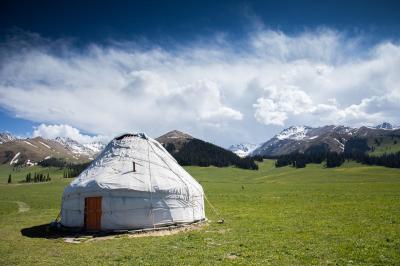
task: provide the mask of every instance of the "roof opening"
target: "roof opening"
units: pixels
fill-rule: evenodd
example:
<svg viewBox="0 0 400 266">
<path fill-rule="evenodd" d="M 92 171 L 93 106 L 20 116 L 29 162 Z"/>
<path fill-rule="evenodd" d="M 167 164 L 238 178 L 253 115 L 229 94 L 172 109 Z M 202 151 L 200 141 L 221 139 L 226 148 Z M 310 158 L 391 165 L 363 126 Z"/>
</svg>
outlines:
<svg viewBox="0 0 400 266">
<path fill-rule="evenodd" d="M 115 140 L 121 140 L 127 137 L 139 137 L 143 139 L 147 139 L 146 140 L 148 139 L 145 133 L 139 133 L 135 134 L 127 133 L 128 134 L 124 134 L 115 138 Z"/>
<path fill-rule="evenodd" d="M 115 140 L 121 140 L 127 137 L 132 137 L 136 135 L 133 134 L 124 134 L 120 136 L 115 138 Z"/>
</svg>

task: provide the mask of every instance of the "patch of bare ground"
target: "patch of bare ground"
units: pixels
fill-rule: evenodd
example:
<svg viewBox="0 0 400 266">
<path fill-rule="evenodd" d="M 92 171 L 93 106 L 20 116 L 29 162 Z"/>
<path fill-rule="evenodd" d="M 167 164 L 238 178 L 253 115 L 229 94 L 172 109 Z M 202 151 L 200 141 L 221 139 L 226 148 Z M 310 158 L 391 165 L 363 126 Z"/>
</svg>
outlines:
<svg viewBox="0 0 400 266">
<path fill-rule="evenodd" d="M 232 252 L 228 254 L 225 256 L 225 259 L 232 260 L 234 260 L 238 258 L 239 256 L 239 254 Z"/>
<path fill-rule="evenodd" d="M 18 201 L 15 202 L 19 205 L 18 206 L 19 210 L 18 211 L 19 213 L 24 212 L 26 212 L 30 210 L 30 209 L 29 205 L 24 202 Z"/>
<path fill-rule="evenodd" d="M 127 231 L 126 233 L 110 235 L 98 236 L 92 236 L 68 237 L 64 238 L 64 242 L 69 243 L 77 244 L 81 243 L 85 243 L 95 241 L 101 241 L 119 238 L 125 237 L 129 238 L 150 237 L 158 237 L 163 236 L 174 235 L 180 233 L 198 230 L 209 224 L 205 220 L 205 222 L 194 223 L 189 225 L 173 226 L 162 228 L 151 229 L 139 230 Z"/>
</svg>

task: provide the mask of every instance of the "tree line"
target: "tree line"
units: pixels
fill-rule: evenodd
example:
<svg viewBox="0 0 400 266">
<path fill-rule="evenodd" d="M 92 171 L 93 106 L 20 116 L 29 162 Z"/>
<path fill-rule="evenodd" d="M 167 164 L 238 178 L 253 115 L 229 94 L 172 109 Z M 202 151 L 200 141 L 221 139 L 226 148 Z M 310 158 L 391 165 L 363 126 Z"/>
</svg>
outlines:
<svg viewBox="0 0 400 266">
<path fill-rule="evenodd" d="M 46 175 L 42 173 L 38 173 L 34 172 L 33 178 L 31 172 L 30 172 L 26 175 L 25 180 L 26 183 L 31 183 L 46 182 L 51 181 L 51 178 L 48 172 L 47 175 Z"/>
<path fill-rule="evenodd" d="M 63 174 L 63 178 L 73 178 L 79 175 L 84 169 L 88 167 L 91 162 L 76 164 L 69 163 L 62 159 L 56 158 L 48 158 L 50 159 L 42 160 L 37 164 L 43 167 L 56 167 L 60 169 L 64 169 Z"/>
<path fill-rule="evenodd" d="M 63 178 L 73 178 L 79 175 L 83 170 L 89 166 L 90 162 L 86 163 L 79 164 L 75 164 L 67 163 L 65 160 L 56 158 L 49 158 L 39 162 L 38 165 L 44 167 L 56 167 L 60 169 L 64 169 L 63 174 Z M 49 173 L 44 173 L 30 172 L 26 174 L 26 175 L 24 180 L 19 182 L 33 183 L 46 182 L 51 181 L 51 177 Z M 12 183 L 12 176 L 10 173 L 8 177 L 7 183 Z M 13 171 L 19 171 L 20 167 L 17 168 L 13 167 Z"/>
<path fill-rule="evenodd" d="M 77 165 L 74 165 L 70 167 L 64 169 L 63 176 L 63 178 L 74 178 L 78 176 L 88 165 L 86 164 L 81 164 Z"/>
<path fill-rule="evenodd" d="M 325 162 L 326 167 L 336 167 L 341 165 L 344 161 L 344 160 L 340 153 L 332 152 L 329 151 L 329 146 L 326 144 L 318 144 L 310 147 L 306 149 L 304 153 L 296 152 L 289 154 L 280 156 L 276 158 L 275 167 L 281 167 L 290 165 L 296 168 L 304 168 L 307 164 L 312 163 L 320 164 Z"/>
<path fill-rule="evenodd" d="M 379 156 L 373 155 L 369 155 L 368 153 L 372 149 L 368 146 L 367 139 L 361 138 L 352 138 L 346 142 L 344 151 L 340 153 L 329 151 L 329 148 L 327 144 L 320 144 L 309 147 L 304 153 L 296 152 L 289 154 L 276 157 L 275 167 L 281 167 L 290 165 L 297 168 L 304 168 L 307 164 L 312 163 L 320 164 L 324 162 L 326 167 L 329 168 L 341 166 L 346 160 L 353 160 L 360 163 L 368 165 L 376 165 L 394 168 L 400 168 L 400 152 L 387 154 L 385 153 Z"/>
<path fill-rule="evenodd" d="M 344 152 L 343 156 L 347 159 L 352 159 L 360 163 L 370 165 L 376 165 L 394 168 L 400 168 L 400 152 L 394 153 L 385 153 L 379 156 L 373 155 L 369 155 L 367 152 L 371 150 L 368 145 L 366 139 L 360 138 L 353 138 L 346 143 Z"/>
</svg>

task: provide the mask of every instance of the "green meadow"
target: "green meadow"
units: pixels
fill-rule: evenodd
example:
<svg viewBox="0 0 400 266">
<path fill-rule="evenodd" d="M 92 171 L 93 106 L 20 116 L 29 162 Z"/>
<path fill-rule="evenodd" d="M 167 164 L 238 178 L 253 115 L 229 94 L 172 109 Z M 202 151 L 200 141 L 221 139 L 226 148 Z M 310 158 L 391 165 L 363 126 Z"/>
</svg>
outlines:
<svg viewBox="0 0 400 266">
<path fill-rule="evenodd" d="M 231 264 L 254 265 L 400 265 L 400 170 L 388 168 L 347 163 L 336 169 L 327 169 L 320 165 L 309 165 L 303 169 L 295 169 L 291 167 L 275 168 L 272 161 L 263 161 L 259 171 L 242 170 L 237 168 L 193 167 L 186 168 L 203 186 L 208 199 L 226 221 L 222 224 L 215 223 L 219 218 L 206 203 L 209 224 L 196 231 L 184 232 L 174 235 L 158 237 L 129 238 L 123 235 L 113 239 L 76 244 L 66 243 L 63 239 L 46 232 L 46 224 L 56 217 L 60 208 L 62 190 L 72 179 L 62 179 L 62 172 L 56 169 L 31 168 L 14 172 L 7 166 L 0 166 L 0 265 L 84 265 L 90 263 L 100 265 L 205 265 Z M 47 183 L 25 184 L 17 182 L 23 179 L 28 171 L 49 171 L 53 181 Z M 7 179 L 11 170 L 13 178 L 13 184 L 7 184 Z"/>
</svg>

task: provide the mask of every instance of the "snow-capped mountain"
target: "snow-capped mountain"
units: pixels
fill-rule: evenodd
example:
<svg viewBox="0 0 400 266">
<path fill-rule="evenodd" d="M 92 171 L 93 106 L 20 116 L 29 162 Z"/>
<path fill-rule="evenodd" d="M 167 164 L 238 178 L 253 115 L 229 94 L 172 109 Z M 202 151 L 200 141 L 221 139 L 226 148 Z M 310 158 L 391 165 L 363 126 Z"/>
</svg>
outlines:
<svg viewBox="0 0 400 266">
<path fill-rule="evenodd" d="M 394 129 L 392 125 L 391 124 L 387 122 L 383 122 L 383 123 L 376 126 L 375 128 L 377 129 L 381 129 L 390 130 Z"/>
<path fill-rule="evenodd" d="M 100 151 L 104 149 L 105 145 L 103 143 L 97 142 L 82 144 L 70 138 L 60 137 L 58 137 L 54 140 L 56 141 L 62 145 L 67 149 L 73 153 L 77 154 L 81 154 L 90 156 L 94 156 L 94 155 L 99 153 Z"/>
<path fill-rule="evenodd" d="M 286 129 L 285 129 L 275 136 L 278 140 L 292 139 L 293 140 L 301 140 L 307 137 L 307 131 L 312 128 L 305 126 L 292 126 Z"/>
<path fill-rule="evenodd" d="M 72 163 L 77 163 L 86 162 L 92 160 L 102 151 L 105 146 L 103 143 L 97 142 L 82 144 L 74 140 L 67 138 L 45 139 L 41 137 L 29 138 L 17 138 L 9 133 L 0 133 L 0 164 L 6 163 L 12 165 L 34 165 L 43 160 L 51 158 L 57 158 L 65 160 Z"/>
<path fill-rule="evenodd" d="M 347 141 L 348 140 L 353 137 L 360 137 L 374 140 L 376 138 L 383 139 L 388 137 L 391 138 L 394 136 L 400 136 L 400 129 L 393 128 L 390 123 L 385 122 L 375 127 L 366 127 L 354 128 L 343 126 L 339 126 L 331 125 L 315 128 L 307 126 L 293 126 L 285 129 L 266 142 L 262 144 L 250 154 L 253 155 L 272 156 L 272 157 L 295 152 L 304 152 L 312 146 L 321 145 L 330 151 L 343 152 Z"/>
<path fill-rule="evenodd" d="M 104 149 L 106 145 L 104 143 L 98 142 L 93 142 L 91 143 L 83 144 L 83 146 L 89 150 L 91 150 L 93 152 L 92 155 L 98 154 L 99 153 Z"/>
<path fill-rule="evenodd" d="M 252 153 L 259 145 L 255 144 L 245 143 L 240 143 L 242 144 L 231 145 L 228 149 L 240 157 L 245 157 Z"/>
<path fill-rule="evenodd" d="M 319 144 L 327 146 L 330 151 L 343 152 L 345 142 L 358 130 L 349 127 L 329 125 L 327 126 L 319 127 L 315 128 L 307 126 L 293 126 L 285 129 L 252 152 L 252 155 L 275 156 L 291 153 L 296 151 L 303 152 L 313 145 L 317 145 Z"/>
<path fill-rule="evenodd" d="M 16 139 L 18 139 L 10 133 L 8 132 L 3 132 L 5 133 L 0 133 L 0 144 L 2 144 L 7 142 L 12 141 Z"/>
</svg>

